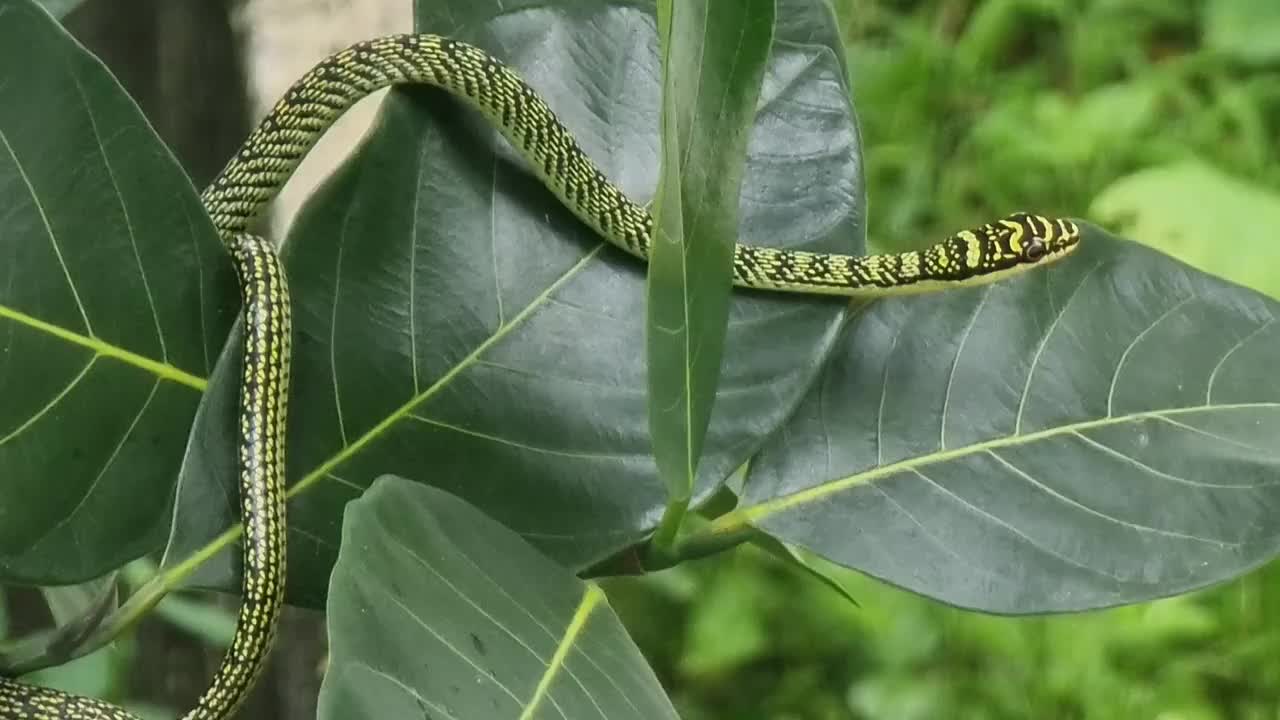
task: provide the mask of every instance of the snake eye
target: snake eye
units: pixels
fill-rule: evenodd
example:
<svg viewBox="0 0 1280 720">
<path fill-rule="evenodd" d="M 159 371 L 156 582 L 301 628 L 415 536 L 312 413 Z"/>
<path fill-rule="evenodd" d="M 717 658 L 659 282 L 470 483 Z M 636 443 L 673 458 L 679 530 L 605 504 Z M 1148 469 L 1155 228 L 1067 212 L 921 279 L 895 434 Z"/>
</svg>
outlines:
<svg viewBox="0 0 1280 720">
<path fill-rule="evenodd" d="M 1038 237 L 1033 237 L 1030 241 L 1026 243 L 1023 249 L 1024 257 L 1030 262 L 1038 261 L 1046 255 L 1048 248 L 1042 239 Z"/>
</svg>

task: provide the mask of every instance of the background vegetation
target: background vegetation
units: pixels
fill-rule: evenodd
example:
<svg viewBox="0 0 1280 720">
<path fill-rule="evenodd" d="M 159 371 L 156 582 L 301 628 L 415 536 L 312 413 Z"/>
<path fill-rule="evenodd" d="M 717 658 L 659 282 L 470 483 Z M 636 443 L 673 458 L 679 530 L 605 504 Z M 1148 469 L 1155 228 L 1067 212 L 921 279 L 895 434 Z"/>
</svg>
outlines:
<svg viewBox="0 0 1280 720">
<path fill-rule="evenodd" d="M 1209 270 L 1280 298 L 1280 246 L 1265 232 L 1280 221 L 1280 17 L 1280 4 L 1261 0 L 835 0 L 845 37 L 867 165 L 871 243 L 893 249 L 926 244 L 947 231 L 1019 208 L 1085 217 Z M 1280 718 L 1280 571 L 1267 568 L 1222 588 L 1160 602 L 1087 615 L 1027 619 L 986 617 L 952 610 L 850 573 L 842 575 L 860 607 L 750 549 L 647 577 L 609 582 L 610 597 L 689 720 L 1107 718 L 1178 720 Z M 65 687 L 90 691 L 122 682 L 136 654 L 129 643 L 56 672 Z M 177 609 L 166 617 L 212 640 L 225 636 L 227 617 Z"/>
</svg>

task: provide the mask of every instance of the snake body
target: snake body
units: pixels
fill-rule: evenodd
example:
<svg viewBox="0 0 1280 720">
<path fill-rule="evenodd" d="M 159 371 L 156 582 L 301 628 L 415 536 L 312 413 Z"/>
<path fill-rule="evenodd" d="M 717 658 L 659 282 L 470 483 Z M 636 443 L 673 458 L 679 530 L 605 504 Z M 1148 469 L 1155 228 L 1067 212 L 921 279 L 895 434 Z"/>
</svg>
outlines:
<svg viewBox="0 0 1280 720">
<path fill-rule="evenodd" d="M 443 88 L 484 115 L 526 160 L 540 179 L 575 215 L 605 239 L 637 257 L 648 259 L 654 230 L 652 215 L 608 180 L 542 98 L 512 70 L 479 47 L 436 35 L 396 35 L 358 43 L 326 59 L 297 81 L 242 146 L 232 162 L 202 196 L 218 228 L 241 232 L 249 220 L 258 216 L 317 139 L 350 105 L 377 89 L 396 84 L 424 84 Z M 737 286 L 812 294 L 873 295 L 919 292 L 998 279 L 1065 256 L 1076 246 L 1080 231 L 1072 221 L 1018 213 L 992 223 L 958 233 L 922 251 L 858 256 L 735 245 L 733 264 L 734 281 Z"/>
<path fill-rule="evenodd" d="M 298 80 L 254 131 L 201 198 L 236 267 L 242 293 L 245 334 L 240 392 L 239 465 L 244 561 L 243 601 L 233 642 L 210 685 L 186 720 L 227 720 L 253 686 L 269 651 L 283 598 L 285 564 L 284 437 L 289 375 L 290 307 L 284 270 L 269 243 L 246 232 L 317 140 L 348 107 L 377 89 L 398 84 L 423 84 L 443 88 L 484 115 L 531 166 L 536 175 L 576 215 L 603 238 L 631 254 L 647 260 L 655 226 L 647 209 L 631 200 L 604 176 L 533 88 L 493 56 L 465 43 L 434 35 L 396 35 L 359 43 L 327 58 Z M 732 274 L 735 285 L 758 289 L 857 296 L 918 292 L 996 280 L 1067 255 L 1079 241 L 1079 229 L 1069 220 L 1019 213 L 976 228 L 961 231 L 922 251 L 860 256 L 735 245 Z M 0 679 L 0 720 L 137 720 L 124 710 L 104 702 Z"/>
<path fill-rule="evenodd" d="M 223 236 L 237 272 L 242 297 L 244 325 L 238 418 L 238 458 L 241 511 L 245 527 L 243 546 L 244 581 L 242 602 L 232 642 L 210 685 L 184 720 L 223 720 L 233 714 L 261 671 L 274 635 L 284 593 L 285 556 L 284 447 L 290 366 L 291 314 L 286 278 L 274 248 L 264 239 L 244 232 Z M 102 701 L 0 678 L 0 720 L 138 720 L 124 709 Z"/>
</svg>

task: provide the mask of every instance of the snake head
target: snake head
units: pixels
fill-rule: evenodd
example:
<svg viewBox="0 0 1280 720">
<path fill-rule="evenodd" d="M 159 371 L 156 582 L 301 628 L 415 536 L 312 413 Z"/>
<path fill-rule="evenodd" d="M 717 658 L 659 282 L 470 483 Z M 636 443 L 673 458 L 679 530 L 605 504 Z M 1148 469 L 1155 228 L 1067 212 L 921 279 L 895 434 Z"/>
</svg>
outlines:
<svg viewBox="0 0 1280 720">
<path fill-rule="evenodd" d="M 1079 228 L 1072 220 L 1052 218 L 1022 212 L 1018 212 L 984 225 L 956 233 L 943 244 L 946 253 L 954 262 L 941 263 L 952 279 L 974 282 L 989 282 L 1063 257 L 1075 248 L 1080 238 Z"/>
<path fill-rule="evenodd" d="M 1024 212 L 1016 212 L 971 232 L 987 240 L 984 261 L 990 267 L 1010 267 L 1027 264 L 1035 264 L 1059 259 L 1075 248 L 1080 238 L 1080 230 L 1073 221 L 1062 218 L 1050 218 Z"/>
<path fill-rule="evenodd" d="M 978 227 L 958 232 L 925 252 L 922 261 L 923 275 L 928 279 L 964 284 L 983 284 L 996 281 L 1064 257 L 1078 246 L 1081 231 L 1072 220 L 1053 218 L 1019 212 Z"/>
</svg>

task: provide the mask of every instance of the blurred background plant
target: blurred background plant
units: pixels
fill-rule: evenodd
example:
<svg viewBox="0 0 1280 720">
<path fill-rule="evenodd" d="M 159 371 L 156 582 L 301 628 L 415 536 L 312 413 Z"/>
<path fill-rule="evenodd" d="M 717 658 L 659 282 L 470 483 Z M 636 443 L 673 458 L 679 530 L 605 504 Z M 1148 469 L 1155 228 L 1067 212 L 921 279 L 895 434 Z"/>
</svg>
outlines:
<svg viewBox="0 0 1280 720">
<path fill-rule="evenodd" d="M 1271 235 L 1280 218 L 1280 3 L 1264 0 L 834 0 L 846 46 L 867 171 L 869 242 L 874 248 L 899 249 L 927 244 L 945 233 L 1019 208 L 1083 217 L 1219 275 L 1280 298 L 1280 243 Z M 612 601 L 676 698 L 685 720 L 931 720 L 957 718 L 977 720 L 1256 720 L 1280 718 L 1280 568 L 1266 568 L 1222 587 L 1164 601 L 1094 613 L 1043 618 L 999 618 L 954 610 L 848 571 L 840 575 L 861 607 L 756 551 L 743 550 L 645 578 L 614 581 L 609 586 Z"/>
<path fill-rule="evenodd" d="M 1124 235 L 1156 246 L 1188 262 L 1273 295 L 1280 291 L 1280 275 L 1269 271 L 1280 255 L 1280 244 L 1250 239 L 1280 214 L 1274 190 L 1280 183 L 1280 167 L 1274 162 L 1280 126 L 1280 4 L 1263 0 L 1067 0 L 932 0 L 924 2 L 881 0 L 834 0 L 847 46 L 855 103 L 862 126 L 870 197 L 868 216 L 872 241 L 893 248 L 930 242 L 936 235 L 1019 208 L 1086 217 Z"/>
<path fill-rule="evenodd" d="M 1280 244 L 1267 237 L 1280 220 L 1280 1 L 1256 0 L 833 0 L 845 39 L 866 164 L 870 244 L 882 250 L 924 245 L 949 231 L 1019 208 L 1084 217 L 1202 268 L 1280 298 Z M 997 618 L 953 610 L 847 571 L 838 573 L 861 607 L 749 547 L 658 574 L 606 583 L 612 601 L 688 720 L 813 720 L 1056 719 L 1255 720 L 1280 718 L 1280 569 L 1263 569 L 1229 585 L 1159 602 L 1089 614 L 1046 618 Z M 244 97 L 226 89 L 240 82 L 229 27 L 195 23 L 202 41 L 186 43 L 206 54 L 187 70 L 204 83 L 181 82 L 171 69 L 146 76 L 127 52 L 153 45 L 128 34 L 112 18 L 227 13 L 202 3 L 129 0 L 130 13 L 109 2 L 89 2 L 70 18 L 70 27 L 111 65 L 201 185 L 244 136 Z M 189 698 L 191 688 L 157 687 L 135 661 L 173 673 L 165 658 L 128 640 L 49 674 L 64 689 L 105 690 L 151 718 L 173 717 L 165 697 Z M 166 627 L 220 654 L 231 616 L 215 606 L 174 601 L 142 628 Z M 218 135 L 210 140 L 208 114 L 161 91 L 197 87 L 222 109 Z M 180 667 L 198 686 L 209 669 Z M 221 88 L 210 88 L 209 70 L 218 68 Z M 314 637 L 320 629 L 312 617 L 303 632 Z M 314 672 L 318 648 L 302 661 Z M 188 114 L 204 123 L 187 129 Z M 154 35 L 172 39 L 172 26 Z M 0 602 L 0 638 L 6 623 Z"/>
</svg>

